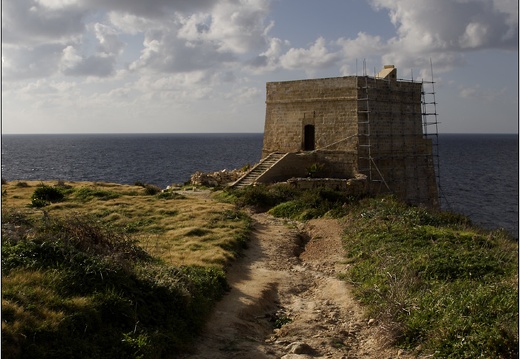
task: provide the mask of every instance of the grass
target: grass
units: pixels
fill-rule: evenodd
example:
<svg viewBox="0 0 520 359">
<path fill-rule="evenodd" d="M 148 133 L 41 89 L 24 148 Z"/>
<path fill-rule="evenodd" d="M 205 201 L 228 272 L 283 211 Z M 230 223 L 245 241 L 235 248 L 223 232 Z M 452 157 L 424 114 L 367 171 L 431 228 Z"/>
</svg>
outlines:
<svg viewBox="0 0 520 359">
<path fill-rule="evenodd" d="M 356 296 L 366 306 L 369 317 L 378 319 L 395 345 L 415 351 L 418 355 L 429 355 L 441 358 L 518 358 L 518 241 L 503 231 L 486 231 L 472 225 L 466 217 L 451 213 L 408 206 L 391 197 L 354 199 L 329 190 L 293 191 L 278 184 L 272 187 L 261 186 L 231 193 L 228 198 L 238 203 L 268 210 L 272 215 L 302 220 L 325 216 L 340 218 L 345 230 L 343 241 L 348 254 L 345 260 L 350 268 L 340 277 L 354 285 Z"/>
<path fill-rule="evenodd" d="M 23 184 L 6 182 L 2 186 L 2 354 L 6 358 L 160 358 L 187 350 L 200 331 L 213 305 L 227 289 L 224 270 L 245 245 L 250 226 L 248 218 L 230 203 L 218 203 L 209 196 L 186 197 L 176 193 L 159 193 L 149 186 L 134 186 L 98 183 L 45 183 L 28 181 Z M 32 204 L 33 193 L 39 193 L 43 187 L 46 193 L 60 192 L 64 197 L 40 207 Z"/>
<path fill-rule="evenodd" d="M 489 232 L 473 227 L 466 218 L 458 215 L 407 206 L 391 198 L 362 200 L 346 218 L 346 232 L 344 241 L 352 267 L 345 275 L 345 279 L 354 283 L 358 297 L 368 308 L 371 316 L 385 319 L 391 329 L 391 333 L 397 345 L 407 348 L 420 350 L 442 358 L 514 358 L 518 357 L 518 243 L 502 231 Z"/>
<path fill-rule="evenodd" d="M 456 214 L 408 206 L 391 197 L 357 199 L 326 189 L 303 191 L 284 185 L 250 187 L 240 191 L 222 191 L 213 196 L 187 197 L 180 193 L 160 192 L 143 184 L 133 186 L 99 183 L 45 183 L 29 182 L 2 183 L 2 353 L 5 358 L 115 358 L 159 358 L 186 350 L 199 332 L 212 306 L 226 290 L 225 269 L 246 244 L 250 225 L 248 218 L 239 207 L 249 206 L 283 217 L 302 220 L 324 216 L 339 218 L 344 225 L 348 268 L 340 277 L 354 285 L 357 297 L 366 306 L 368 315 L 378 320 L 395 344 L 419 354 L 443 358 L 518 358 L 518 242 L 502 231 L 485 231 L 473 226 L 467 218 Z M 44 186 L 58 188 L 64 197 L 39 207 L 32 204 L 33 192 Z"/>
</svg>

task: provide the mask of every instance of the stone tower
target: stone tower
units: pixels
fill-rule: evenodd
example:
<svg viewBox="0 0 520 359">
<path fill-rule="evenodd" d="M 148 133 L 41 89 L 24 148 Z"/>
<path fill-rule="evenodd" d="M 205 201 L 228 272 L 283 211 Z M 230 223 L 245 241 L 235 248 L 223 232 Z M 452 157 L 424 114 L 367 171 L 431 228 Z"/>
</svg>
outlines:
<svg viewBox="0 0 520 359">
<path fill-rule="evenodd" d="M 436 180 L 432 156 L 432 143 L 423 135 L 422 110 L 422 84 L 417 82 L 397 80 L 397 69 L 392 65 L 384 67 L 375 77 L 363 76 L 353 76 L 267 83 L 265 124 L 262 157 L 264 162 L 272 162 L 261 171 L 257 170 L 254 182 L 273 182 L 286 181 L 291 178 L 307 178 L 311 175 L 325 179 L 347 179 L 362 175 L 366 176 L 365 191 L 372 194 L 391 193 L 410 203 L 437 207 L 438 203 Z M 315 172 L 310 174 L 309 168 L 314 168 Z"/>
</svg>

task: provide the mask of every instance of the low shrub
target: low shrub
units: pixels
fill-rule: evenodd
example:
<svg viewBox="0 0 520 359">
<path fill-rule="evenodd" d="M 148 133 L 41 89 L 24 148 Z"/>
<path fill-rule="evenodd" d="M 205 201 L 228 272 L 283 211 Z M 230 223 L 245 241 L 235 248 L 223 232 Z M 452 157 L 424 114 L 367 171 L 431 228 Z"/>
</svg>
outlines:
<svg viewBox="0 0 520 359">
<path fill-rule="evenodd" d="M 254 208 L 259 211 L 265 211 L 281 203 L 285 202 L 294 198 L 298 191 L 291 187 L 285 184 L 276 184 L 274 185 L 265 185 L 249 186 L 243 189 L 233 191 L 232 193 L 235 197 L 236 203 L 241 206 L 249 206 Z"/>
<path fill-rule="evenodd" d="M 250 206 L 259 211 L 269 211 L 269 213 L 277 217 L 283 217 L 298 220 L 306 220 L 323 216 L 327 214 L 334 217 L 339 217 L 348 213 L 348 205 L 357 201 L 359 199 L 344 192 L 324 187 L 305 190 L 295 188 L 287 184 L 281 184 L 251 186 L 238 190 L 228 191 L 225 199 L 236 203 L 240 206 Z"/>
<path fill-rule="evenodd" d="M 65 196 L 62 190 L 59 188 L 41 184 L 36 188 L 31 197 L 31 206 L 37 208 L 45 207 L 53 203 L 59 202 L 63 200 Z M 24 184 L 17 187 L 26 187 Z"/>
<path fill-rule="evenodd" d="M 145 193 L 147 195 L 152 195 L 152 196 L 157 194 L 161 192 L 162 190 L 158 186 L 150 184 L 146 184 L 144 187 Z"/>
</svg>

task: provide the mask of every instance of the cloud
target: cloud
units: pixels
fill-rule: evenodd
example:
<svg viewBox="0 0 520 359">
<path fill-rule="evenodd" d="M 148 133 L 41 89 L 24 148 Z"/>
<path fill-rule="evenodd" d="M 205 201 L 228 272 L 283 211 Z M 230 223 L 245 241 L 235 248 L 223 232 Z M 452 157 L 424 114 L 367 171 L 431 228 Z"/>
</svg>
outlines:
<svg viewBox="0 0 520 359">
<path fill-rule="evenodd" d="M 467 99 L 471 99 L 477 102 L 481 102 L 492 103 L 498 101 L 502 103 L 506 103 L 508 101 L 516 101 L 517 103 L 517 98 L 514 97 L 513 93 L 510 89 L 504 88 L 500 89 L 492 88 L 483 88 L 479 85 L 474 85 L 472 86 L 459 86 L 458 91 L 458 95 L 462 98 Z"/>
<path fill-rule="evenodd" d="M 3 58 L 5 63 L 14 65 L 3 68 L 7 79 L 24 78 L 32 76 L 46 77 L 60 70 L 64 75 L 106 77 L 115 74 L 117 69 L 126 66 L 121 57 L 127 47 L 124 40 L 125 35 L 143 34 L 144 39 L 139 50 L 135 51 L 135 46 L 128 50 L 140 54 L 138 58 L 126 58 L 130 69 L 134 71 L 173 73 L 213 68 L 217 71 L 231 63 L 238 61 L 238 57 L 252 51 L 261 51 L 269 41 L 267 34 L 270 24 L 265 25 L 264 20 L 269 11 L 270 0 L 181 0 L 173 2 L 168 0 L 152 0 L 145 2 L 133 0 L 7 0 L 3 6 L 3 39 L 5 44 Z M 18 70 L 14 64 L 21 58 L 32 58 L 37 51 L 40 58 L 31 61 L 34 71 Z M 97 40 L 97 47 L 91 46 Z M 52 52 L 44 55 L 46 49 Z"/>
<path fill-rule="evenodd" d="M 279 25 L 272 21 L 271 4 L 277 0 L 3 0 L 2 5 L 2 76 L 10 99 L 17 98 L 17 90 L 25 102 L 13 107 L 34 109 L 74 105 L 76 109 L 96 108 L 98 112 L 127 108 L 127 115 L 148 107 L 156 108 L 158 113 L 173 106 L 190 107 L 200 99 L 206 106 L 195 106 L 197 113 L 216 103 L 231 102 L 227 107 L 240 113 L 241 105 L 254 103 L 265 92 L 262 75 L 293 77 L 292 71 L 304 71 L 308 75 L 352 75 L 354 59 L 367 59 L 371 69 L 373 64 L 393 64 L 402 69 L 429 69 L 430 57 L 439 73 L 464 65 L 468 54 L 482 50 L 494 49 L 513 51 L 518 50 L 518 2 L 514 0 L 367 0 L 374 10 L 387 14 L 394 27 L 395 33 L 379 34 L 364 32 L 345 34 L 338 38 L 316 37 L 307 39 L 308 45 L 299 47 L 291 46 L 290 40 L 279 34 L 273 35 Z M 476 94 L 475 89 L 461 90 L 460 95 Z"/>
<path fill-rule="evenodd" d="M 308 71 L 314 71 L 326 68 L 331 66 L 339 60 L 339 54 L 328 50 L 325 45 L 325 39 L 320 36 L 308 49 L 298 48 L 292 48 L 280 57 L 280 63 L 283 68 L 292 70 L 297 69 L 302 69 Z"/>
<path fill-rule="evenodd" d="M 69 45 L 63 49 L 59 67 L 61 72 L 65 75 L 72 76 L 83 76 L 106 77 L 114 74 L 118 55 L 123 51 L 124 43 L 118 38 L 116 30 L 109 26 L 95 22 L 91 27 L 94 34 L 98 42 L 95 53 L 91 55 L 82 55 L 76 47 Z"/>
<path fill-rule="evenodd" d="M 59 6 L 50 7 L 44 1 L 30 0 L 6 0 L 2 2 L 2 39 L 3 43 L 35 46 L 53 43 L 64 43 L 73 41 L 85 31 L 84 19 L 89 11 L 73 1 L 64 2 Z"/>
<path fill-rule="evenodd" d="M 168 17 L 175 12 L 187 13 L 191 13 L 199 11 L 210 11 L 216 2 L 212 0 L 149 0 L 145 1 L 139 0 L 77 0 L 83 5 L 95 9 L 104 9 L 107 11 L 112 11 L 124 14 L 133 15 L 148 19 L 160 20 Z"/>
<path fill-rule="evenodd" d="M 97 52 L 109 56 L 114 56 L 119 55 L 122 51 L 124 47 L 124 43 L 119 39 L 117 31 L 113 27 L 105 25 L 100 23 L 96 23 L 93 27 L 94 29 L 95 35 L 99 42 Z"/>
<path fill-rule="evenodd" d="M 280 61 L 280 57 L 286 48 L 289 48 L 289 41 L 277 38 L 270 38 L 269 41 L 269 45 L 267 50 L 254 57 L 250 59 L 245 62 L 246 67 L 254 73 L 262 73 L 271 72 L 277 70 L 281 67 Z"/>
<path fill-rule="evenodd" d="M 62 45 L 51 43 L 49 44 L 38 45 L 31 47 L 21 47 L 8 44 L 3 44 L 2 49 L 2 77 L 4 81 L 24 81 L 33 78 L 47 78 L 57 73 L 60 60 L 62 56 Z"/>
<path fill-rule="evenodd" d="M 421 50 L 432 47 L 436 50 L 459 50 L 467 48 L 475 49 L 488 48 L 496 48 L 513 49 L 517 47 L 518 36 L 514 34 L 518 28 L 518 21 L 515 21 L 509 11 L 515 9 L 514 1 L 506 0 L 439 0 L 434 2 L 426 0 L 371 0 L 375 8 L 388 10 L 392 22 L 396 27 L 399 37 L 393 41 L 407 48 L 417 47 Z M 476 41 L 475 36 L 484 35 Z M 516 3 L 516 14 L 518 10 L 518 3 Z"/>
</svg>

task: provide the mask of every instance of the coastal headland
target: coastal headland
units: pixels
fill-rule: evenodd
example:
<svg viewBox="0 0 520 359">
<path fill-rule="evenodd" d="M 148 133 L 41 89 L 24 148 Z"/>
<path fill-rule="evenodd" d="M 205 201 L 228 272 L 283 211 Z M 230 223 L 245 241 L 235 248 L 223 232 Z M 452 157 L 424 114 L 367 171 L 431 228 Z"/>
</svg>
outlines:
<svg viewBox="0 0 520 359">
<path fill-rule="evenodd" d="M 328 189 L 298 190 L 282 184 L 252 187 L 237 191 L 186 186 L 163 190 L 143 182 L 130 185 L 107 183 L 50 181 L 15 181 L 2 183 L 2 355 L 7 358 L 66 358 L 72 353 L 81 358 L 360 358 L 476 357 L 512 358 L 518 355 L 518 243 L 503 231 L 486 231 L 473 226 L 464 216 L 405 205 L 391 196 L 356 198 Z"/>
</svg>

